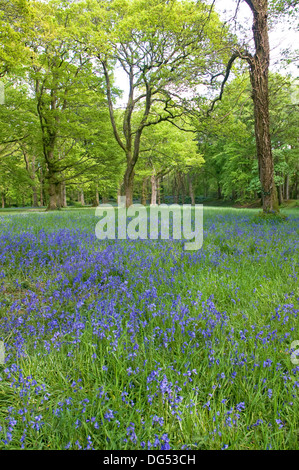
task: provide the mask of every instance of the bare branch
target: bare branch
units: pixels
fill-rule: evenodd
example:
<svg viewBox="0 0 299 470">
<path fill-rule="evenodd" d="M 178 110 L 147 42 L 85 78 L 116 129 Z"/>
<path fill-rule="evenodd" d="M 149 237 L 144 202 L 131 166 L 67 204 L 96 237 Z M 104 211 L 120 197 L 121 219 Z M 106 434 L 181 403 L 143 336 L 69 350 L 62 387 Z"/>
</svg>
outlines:
<svg viewBox="0 0 299 470">
<path fill-rule="evenodd" d="M 246 60 L 251 64 L 252 64 L 253 58 L 251 54 L 249 52 L 245 51 L 243 52 L 239 51 L 235 51 L 231 58 L 230 59 L 227 65 L 225 74 L 224 79 L 221 85 L 220 95 L 212 101 L 211 107 L 210 108 L 207 112 L 208 117 L 211 112 L 212 112 L 217 101 L 221 101 L 222 97 L 223 97 L 224 89 L 226 83 L 230 75 L 231 70 L 234 62 L 237 58 L 240 58 Z M 213 77 L 211 81 L 217 76 L 221 75 L 222 74 L 218 74 Z"/>
<path fill-rule="evenodd" d="M 114 116 L 111 87 L 110 79 L 109 74 L 107 68 L 106 62 L 102 60 L 101 62 L 103 67 L 107 88 L 107 97 L 109 110 L 110 118 L 113 130 L 114 135 L 120 147 L 125 151 L 126 151 L 126 147 L 122 141 L 119 135 L 116 124 Z"/>
</svg>

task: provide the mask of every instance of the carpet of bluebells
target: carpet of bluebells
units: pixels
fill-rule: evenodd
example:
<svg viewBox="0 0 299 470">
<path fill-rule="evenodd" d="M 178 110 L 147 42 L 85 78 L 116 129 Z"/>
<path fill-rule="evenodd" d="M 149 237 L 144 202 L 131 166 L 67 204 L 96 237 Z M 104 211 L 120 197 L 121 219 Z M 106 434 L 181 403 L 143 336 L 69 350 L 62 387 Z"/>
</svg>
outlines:
<svg viewBox="0 0 299 470">
<path fill-rule="evenodd" d="M 50 213 L 0 214 L 0 338 L 5 344 L 5 363 L 0 366 L 0 449 L 175 449 L 299 449 L 299 366 L 291 356 L 291 343 L 299 338 L 299 293 L 298 268 L 299 212 L 290 211 L 286 221 L 264 220 L 255 211 L 211 208 L 204 211 L 204 244 L 199 251 L 184 251 L 184 241 L 163 241 L 99 241 L 95 236 L 96 217 L 93 210 L 79 210 Z"/>
</svg>

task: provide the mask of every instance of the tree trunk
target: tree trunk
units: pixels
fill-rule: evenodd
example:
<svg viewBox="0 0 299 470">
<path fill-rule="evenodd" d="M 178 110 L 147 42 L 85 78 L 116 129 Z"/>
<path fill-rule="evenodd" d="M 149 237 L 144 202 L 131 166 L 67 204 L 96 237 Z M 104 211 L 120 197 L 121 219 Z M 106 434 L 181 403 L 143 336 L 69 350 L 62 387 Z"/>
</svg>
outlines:
<svg viewBox="0 0 299 470">
<path fill-rule="evenodd" d="M 179 203 L 179 188 L 177 174 L 174 175 L 173 186 L 173 195 L 174 203 L 177 204 Z"/>
<path fill-rule="evenodd" d="M 147 191 L 148 181 L 148 177 L 144 177 L 142 183 L 142 187 L 141 204 L 145 206 L 146 206 L 147 202 Z"/>
<path fill-rule="evenodd" d="M 189 191 L 189 195 L 191 199 L 191 204 L 194 205 L 195 205 L 195 200 L 194 191 L 193 187 L 192 178 L 190 174 L 188 174 L 188 179 Z"/>
<path fill-rule="evenodd" d="M 33 191 L 32 198 L 33 207 L 38 207 L 38 197 L 37 190 L 36 186 L 33 186 L 32 191 Z"/>
<path fill-rule="evenodd" d="M 157 194 L 157 199 L 158 205 L 161 205 L 161 189 L 160 178 L 158 178 L 160 177 L 156 178 L 156 182 Z"/>
<path fill-rule="evenodd" d="M 49 200 L 47 208 L 47 211 L 51 211 L 58 210 L 61 208 L 61 194 L 60 183 L 56 181 L 55 180 L 50 180 L 49 185 Z"/>
<path fill-rule="evenodd" d="M 44 205 L 43 190 L 43 186 L 41 183 L 40 192 L 40 206 L 43 207 Z"/>
<path fill-rule="evenodd" d="M 156 175 L 153 173 L 151 177 L 151 205 L 156 205 L 157 203 L 157 182 Z"/>
<path fill-rule="evenodd" d="M 47 163 L 47 173 L 46 177 L 48 182 L 48 192 L 49 200 L 47 210 L 48 211 L 60 210 L 61 206 L 61 184 L 58 178 L 59 174 L 56 169 L 54 155 L 54 140 L 49 150 L 45 150 L 47 157 L 46 159 Z"/>
<path fill-rule="evenodd" d="M 181 193 L 182 199 L 182 204 L 186 203 L 185 202 L 185 195 L 186 197 L 185 190 L 185 181 L 184 181 L 185 179 L 184 174 L 180 173 L 179 174 L 179 180 Z"/>
<path fill-rule="evenodd" d="M 120 182 L 117 190 L 117 194 L 116 201 L 119 201 L 119 198 L 124 195 L 123 190 L 123 180 L 121 183 Z"/>
<path fill-rule="evenodd" d="M 61 185 L 61 196 L 60 194 L 61 200 L 61 207 L 65 208 L 66 207 L 67 207 L 66 190 L 66 186 L 64 182 L 62 182 Z"/>
<path fill-rule="evenodd" d="M 32 155 L 31 159 L 31 163 L 29 156 L 25 147 L 21 145 L 20 146 L 21 150 L 22 150 L 26 167 L 27 172 L 32 182 L 32 206 L 34 207 L 38 207 L 38 199 L 36 183 L 36 172 L 35 159 L 36 161 L 35 155 Z"/>
<path fill-rule="evenodd" d="M 5 199 L 4 192 L 2 192 L 1 195 L 1 206 L 3 210 L 5 207 Z"/>
<path fill-rule="evenodd" d="M 85 205 L 84 192 L 82 189 L 80 189 L 78 195 L 78 202 L 83 206 Z"/>
<path fill-rule="evenodd" d="M 38 197 L 36 183 L 36 167 L 35 163 L 36 159 L 34 154 L 32 157 L 31 172 L 31 178 L 33 182 L 32 193 L 33 191 L 32 198 L 33 206 L 36 207 L 38 207 Z"/>
<path fill-rule="evenodd" d="M 204 182 L 204 197 L 206 198 L 208 197 L 209 189 L 208 183 L 205 181 Z"/>
<path fill-rule="evenodd" d="M 278 200 L 280 206 L 283 202 L 283 187 L 284 186 L 280 185 L 278 187 Z"/>
<path fill-rule="evenodd" d="M 289 175 L 287 175 L 285 176 L 284 189 L 284 198 L 287 202 L 290 199 L 289 194 Z"/>
<path fill-rule="evenodd" d="M 97 183 L 95 190 L 94 198 L 93 202 L 93 206 L 96 207 L 100 205 L 99 192 L 98 185 Z"/>
<path fill-rule="evenodd" d="M 299 193 L 298 188 L 299 190 L 299 183 L 298 185 L 299 181 L 298 174 L 297 172 L 295 176 L 294 187 L 293 198 L 296 199 L 298 199 L 298 195 Z"/>
<path fill-rule="evenodd" d="M 159 190 L 159 204 L 163 203 L 164 205 L 165 200 L 164 195 L 165 197 L 165 177 L 163 176 L 160 177 Z"/>
<path fill-rule="evenodd" d="M 64 198 L 63 203 L 64 203 L 64 207 L 67 207 L 67 198 L 66 187 L 64 183 L 64 189 L 63 194 Z"/>
<path fill-rule="evenodd" d="M 134 173 L 134 168 L 130 165 L 128 163 L 124 178 L 124 194 L 126 198 L 126 208 L 130 207 L 133 203 L 133 193 Z"/>
<path fill-rule="evenodd" d="M 263 210 L 265 213 L 274 211 L 279 212 L 276 187 L 274 183 L 274 164 L 272 152 L 270 132 L 269 103 L 269 88 L 268 83 L 270 56 L 269 38 L 268 29 L 268 0 L 245 0 L 251 9 L 254 17 L 253 24 L 253 31 L 255 46 L 255 53 L 254 57 L 248 55 L 247 59 L 250 66 L 250 76 L 252 88 L 252 95 L 254 106 L 255 132 L 260 181 L 263 198 Z"/>
<path fill-rule="evenodd" d="M 44 206 L 44 194 L 43 196 L 44 184 L 42 168 L 40 168 L 40 206 Z"/>
</svg>

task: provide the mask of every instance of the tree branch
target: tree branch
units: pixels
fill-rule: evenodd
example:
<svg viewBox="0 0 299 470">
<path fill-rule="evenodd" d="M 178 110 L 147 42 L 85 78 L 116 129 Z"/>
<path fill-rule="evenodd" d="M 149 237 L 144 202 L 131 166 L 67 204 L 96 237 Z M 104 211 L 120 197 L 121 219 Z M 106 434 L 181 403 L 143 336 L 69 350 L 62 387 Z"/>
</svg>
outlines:
<svg viewBox="0 0 299 470">
<path fill-rule="evenodd" d="M 126 147 L 122 141 L 119 135 L 116 124 L 114 116 L 111 88 L 110 78 L 108 73 L 107 66 L 105 61 L 101 60 L 107 87 L 107 97 L 109 110 L 110 118 L 113 130 L 114 135 L 120 147 L 126 152 Z"/>
<path fill-rule="evenodd" d="M 225 85 L 230 75 L 231 70 L 234 62 L 237 58 L 240 58 L 246 60 L 250 63 L 251 65 L 253 61 L 253 57 L 249 52 L 245 51 L 243 52 L 237 51 L 236 50 L 230 59 L 227 65 L 225 74 L 224 79 L 221 85 L 220 95 L 218 97 L 213 100 L 210 108 L 207 112 L 208 117 L 209 116 L 211 112 L 212 112 L 217 101 L 221 101 L 223 96 L 224 90 Z M 218 74 L 213 77 L 212 76 L 211 82 L 215 78 L 221 74 Z"/>
</svg>

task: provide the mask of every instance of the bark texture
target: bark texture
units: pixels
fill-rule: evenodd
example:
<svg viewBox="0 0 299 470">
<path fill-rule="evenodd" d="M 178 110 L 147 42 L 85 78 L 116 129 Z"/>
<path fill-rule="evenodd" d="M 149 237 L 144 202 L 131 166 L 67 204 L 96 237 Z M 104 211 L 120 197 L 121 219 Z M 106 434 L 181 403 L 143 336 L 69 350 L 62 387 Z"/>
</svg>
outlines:
<svg viewBox="0 0 299 470">
<path fill-rule="evenodd" d="M 277 192 L 274 180 L 274 162 L 273 158 L 270 131 L 269 100 L 269 78 L 270 50 L 268 28 L 268 0 L 244 0 L 249 6 L 253 14 L 253 33 L 255 48 L 255 55 L 247 57 L 250 67 L 250 76 L 252 88 L 252 95 L 254 106 L 255 130 L 258 163 L 263 205 L 263 212 L 279 211 L 278 204 Z"/>
<path fill-rule="evenodd" d="M 262 198 L 263 210 L 265 213 L 272 212 L 279 212 L 278 199 L 276 186 L 274 183 L 274 161 L 272 153 L 270 130 L 269 99 L 269 75 L 270 51 L 268 25 L 268 0 L 244 0 L 251 9 L 253 16 L 253 26 L 252 26 L 255 51 L 254 56 L 244 48 L 236 50 L 228 63 L 224 79 L 221 88 L 220 96 L 214 100 L 208 114 L 212 111 L 216 102 L 222 99 L 225 84 L 229 77 L 230 71 L 235 60 L 239 58 L 247 61 L 249 65 L 251 85 L 252 85 L 252 97 L 254 105 L 255 134 Z"/>
</svg>

